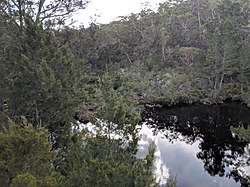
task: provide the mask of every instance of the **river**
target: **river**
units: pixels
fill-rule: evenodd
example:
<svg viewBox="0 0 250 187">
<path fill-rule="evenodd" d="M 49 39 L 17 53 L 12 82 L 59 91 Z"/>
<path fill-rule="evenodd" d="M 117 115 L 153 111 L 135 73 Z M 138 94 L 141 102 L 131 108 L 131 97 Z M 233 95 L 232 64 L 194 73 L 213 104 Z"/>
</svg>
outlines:
<svg viewBox="0 0 250 187">
<path fill-rule="evenodd" d="M 169 175 L 176 179 L 178 187 L 237 187 L 242 185 L 249 186 L 246 182 L 250 172 L 248 160 L 249 160 L 249 142 L 241 138 L 230 130 L 230 126 L 237 127 L 243 126 L 247 127 L 250 122 L 250 109 L 238 102 L 227 103 L 214 105 L 187 105 L 181 104 L 169 107 L 147 108 L 142 115 L 142 129 L 141 133 L 143 137 L 144 145 L 146 141 L 150 142 L 154 141 L 157 147 L 156 152 L 156 160 L 155 169 L 158 170 L 158 179 L 163 185 Z M 143 154 L 143 143 L 141 143 L 138 155 Z"/>
</svg>

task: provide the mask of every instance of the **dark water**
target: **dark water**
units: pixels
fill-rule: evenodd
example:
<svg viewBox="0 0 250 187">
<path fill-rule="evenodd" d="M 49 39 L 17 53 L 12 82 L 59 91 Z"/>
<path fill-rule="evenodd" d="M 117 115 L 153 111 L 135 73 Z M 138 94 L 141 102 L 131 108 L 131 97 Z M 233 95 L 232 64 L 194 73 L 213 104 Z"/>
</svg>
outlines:
<svg viewBox="0 0 250 187">
<path fill-rule="evenodd" d="M 248 181 L 250 169 L 248 161 L 249 157 L 249 143 L 231 132 L 230 126 L 236 127 L 247 126 L 250 122 L 250 109 L 236 102 L 222 104 L 209 106 L 205 105 L 182 105 L 165 108 L 149 108 L 142 114 L 143 120 L 156 132 L 161 132 L 164 137 L 158 142 L 163 161 L 170 171 L 170 175 L 175 176 L 177 180 L 178 187 L 221 186 L 230 187 L 245 186 L 249 186 L 246 181 Z"/>
</svg>

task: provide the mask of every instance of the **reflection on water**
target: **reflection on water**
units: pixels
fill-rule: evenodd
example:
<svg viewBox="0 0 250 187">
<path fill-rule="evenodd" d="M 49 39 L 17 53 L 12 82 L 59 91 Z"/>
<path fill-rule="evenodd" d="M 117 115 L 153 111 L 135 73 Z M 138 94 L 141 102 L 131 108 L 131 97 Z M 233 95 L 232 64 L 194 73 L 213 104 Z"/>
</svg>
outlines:
<svg viewBox="0 0 250 187">
<path fill-rule="evenodd" d="M 145 158 L 148 152 L 148 148 L 151 146 L 155 146 L 155 150 L 153 167 L 153 171 L 156 178 L 157 183 L 158 183 L 163 186 L 166 184 L 169 177 L 169 170 L 166 166 L 166 165 L 163 161 L 163 156 L 160 149 L 159 144 L 159 133 L 158 135 L 154 135 L 152 129 L 151 129 L 144 124 L 141 129 L 140 132 L 141 138 L 139 142 L 138 143 L 138 151 L 136 156 L 139 158 Z"/>
<path fill-rule="evenodd" d="M 230 131 L 230 126 L 238 127 L 250 125 L 250 110 L 246 107 L 235 102 L 218 105 L 207 106 L 205 105 L 191 105 L 174 106 L 170 108 L 148 108 L 142 115 L 144 121 L 152 129 L 156 132 L 161 134 L 164 138 L 158 140 L 159 147 L 163 161 L 169 169 L 171 175 L 177 177 L 178 187 L 199 186 L 222 186 L 229 187 L 240 186 L 240 184 L 247 186 L 246 181 L 249 177 L 246 171 L 246 167 L 248 164 L 249 157 L 248 150 L 249 150 L 248 143 Z"/>
</svg>

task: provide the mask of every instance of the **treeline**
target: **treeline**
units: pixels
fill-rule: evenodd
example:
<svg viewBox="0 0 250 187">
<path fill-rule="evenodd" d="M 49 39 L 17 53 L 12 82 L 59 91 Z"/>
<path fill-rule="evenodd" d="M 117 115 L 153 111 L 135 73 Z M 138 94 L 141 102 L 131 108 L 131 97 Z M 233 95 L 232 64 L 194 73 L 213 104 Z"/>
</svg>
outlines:
<svg viewBox="0 0 250 187">
<path fill-rule="evenodd" d="M 178 102 L 198 102 L 210 104 L 211 103 L 221 102 L 228 98 L 235 100 L 241 100 L 249 104 L 250 52 L 249 0 L 227 0 L 219 1 L 215 0 L 211 1 L 207 0 L 189 0 L 187 1 L 179 0 L 177 1 L 170 1 L 160 4 L 158 11 L 154 12 L 147 5 L 140 13 L 122 17 L 117 21 L 104 25 L 92 24 L 87 28 L 74 29 L 68 28 L 59 33 L 59 38 L 62 43 L 66 43 L 71 48 L 73 53 L 86 61 L 94 69 L 99 72 L 104 72 L 115 73 L 115 82 L 127 86 L 132 84 L 132 89 L 140 95 L 145 95 L 148 102 L 164 102 L 170 104 Z"/>
</svg>

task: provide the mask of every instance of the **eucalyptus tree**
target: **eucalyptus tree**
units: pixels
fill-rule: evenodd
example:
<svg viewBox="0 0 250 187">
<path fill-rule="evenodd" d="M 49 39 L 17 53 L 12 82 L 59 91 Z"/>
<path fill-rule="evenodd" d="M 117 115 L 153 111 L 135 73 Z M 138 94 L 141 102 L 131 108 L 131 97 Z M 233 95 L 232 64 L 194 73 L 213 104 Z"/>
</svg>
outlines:
<svg viewBox="0 0 250 187">
<path fill-rule="evenodd" d="M 223 82 L 230 83 L 230 78 L 234 80 L 238 76 L 239 72 L 240 61 L 239 59 L 243 57 L 239 56 L 241 50 L 244 49 L 245 41 L 247 41 L 247 34 L 249 30 L 247 27 L 248 23 L 249 13 L 245 12 L 241 12 L 241 6 L 239 2 L 234 2 L 227 0 L 220 2 L 217 8 L 217 17 L 209 21 L 206 26 L 207 30 L 207 38 L 208 46 L 207 57 L 208 67 L 210 67 L 212 71 L 210 82 L 212 80 L 214 89 L 223 87 Z"/>
</svg>

